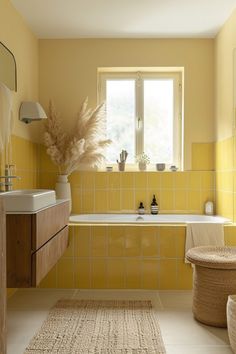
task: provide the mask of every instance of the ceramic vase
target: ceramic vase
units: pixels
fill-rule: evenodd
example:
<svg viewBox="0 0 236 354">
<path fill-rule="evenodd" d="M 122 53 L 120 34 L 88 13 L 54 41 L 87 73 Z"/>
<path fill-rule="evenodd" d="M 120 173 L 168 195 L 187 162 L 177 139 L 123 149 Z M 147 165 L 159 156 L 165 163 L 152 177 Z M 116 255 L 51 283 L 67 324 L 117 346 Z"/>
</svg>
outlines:
<svg viewBox="0 0 236 354">
<path fill-rule="evenodd" d="M 236 295 L 230 295 L 229 297 L 228 295 L 227 310 L 227 322 L 228 332 L 231 348 L 232 346 L 233 353 L 236 353 Z"/>
<path fill-rule="evenodd" d="M 148 165 L 144 162 L 139 162 L 138 164 L 140 172 L 141 171 L 145 171 L 147 166 Z"/>
<path fill-rule="evenodd" d="M 58 175 L 58 176 L 55 188 L 56 194 L 57 199 L 68 199 L 70 204 L 70 213 L 72 208 L 71 195 L 71 187 L 69 182 L 68 181 L 68 175 Z"/>
</svg>

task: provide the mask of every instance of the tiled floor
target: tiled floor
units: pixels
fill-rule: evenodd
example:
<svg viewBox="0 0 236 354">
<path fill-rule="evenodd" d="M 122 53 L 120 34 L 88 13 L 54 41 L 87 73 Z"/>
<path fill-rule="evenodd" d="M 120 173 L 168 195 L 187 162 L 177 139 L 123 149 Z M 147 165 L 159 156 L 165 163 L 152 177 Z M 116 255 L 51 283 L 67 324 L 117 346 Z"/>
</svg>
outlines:
<svg viewBox="0 0 236 354">
<path fill-rule="evenodd" d="M 153 305 L 156 310 L 163 337 L 167 352 L 167 354 L 232 354 L 229 343 L 226 329 L 220 329 L 202 325 L 193 319 L 191 311 L 191 292 L 181 291 L 133 291 L 109 290 L 105 291 L 77 290 L 67 290 L 23 289 L 18 291 L 8 300 L 8 354 L 23 354 L 26 346 L 31 338 L 40 327 L 47 314 L 50 307 L 54 305 L 59 298 L 108 299 L 148 299 L 152 300 Z"/>
</svg>

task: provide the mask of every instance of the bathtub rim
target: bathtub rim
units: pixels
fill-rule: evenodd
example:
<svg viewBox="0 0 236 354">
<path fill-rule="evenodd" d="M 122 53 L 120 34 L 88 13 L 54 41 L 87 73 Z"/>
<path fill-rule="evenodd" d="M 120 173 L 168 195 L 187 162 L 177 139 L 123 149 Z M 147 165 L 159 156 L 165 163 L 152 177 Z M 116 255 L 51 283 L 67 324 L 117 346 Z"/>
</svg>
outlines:
<svg viewBox="0 0 236 354">
<path fill-rule="evenodd" d="M 214 215 L 210 217 L 217 218 L 221 218 L 225 220 L 219 221 L 197 221 L 193 220 L 184 222 L 182 221 L 172 221 L 174 222 L 162 221 L 155 222 L 153 221 L 137 220 L 131 221 L 129 220 L 120 222 L 116 221 L 108 220 L 110 221 L 104 220 L 95 220 L 91 221 L 92 220 L 75 221 L 70 219 L 76 216 L 89 215 L 116 215 L 116 216 L 120 214 L 125 215 L 132 215 L 138 217 L 140 214 L 129 213 L 131 214 L 125 213 L 85 213 L 81 214 L 74 214 L 70 215 L 69 222 L 69 226 L 187 226 L 187 224 L 191 222 L 196 223 L 212 223 L 216 224 L 217 223 L 224 224 L 224 226 L 234 226 L 233 222 L 229 219 L 218 215 Z M 161 215 L 176 215 L 191 216 L 189 215 L 196 216 L 208 216 L 203 214 L 158 214 Z M 148 216 L 151 214 L 144 214 Z"/>
</svg>

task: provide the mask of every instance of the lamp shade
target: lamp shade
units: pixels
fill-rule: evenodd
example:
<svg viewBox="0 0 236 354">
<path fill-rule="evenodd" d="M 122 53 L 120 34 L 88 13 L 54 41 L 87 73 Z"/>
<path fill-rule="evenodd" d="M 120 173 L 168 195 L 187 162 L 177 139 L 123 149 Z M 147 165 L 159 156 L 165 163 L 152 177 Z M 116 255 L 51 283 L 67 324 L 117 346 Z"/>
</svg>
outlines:
<svg viewBox="0 0 236 354">
<path fill-rule="evenodd" d="M 33 121 L 45 119 L 47 118 L 46 114 L 44 110 L 41 105 L 37 102 L 31 101 L 25 101 L 21 103 L 19 114 L 19 119 L 27 124 Z"/>
</svg>

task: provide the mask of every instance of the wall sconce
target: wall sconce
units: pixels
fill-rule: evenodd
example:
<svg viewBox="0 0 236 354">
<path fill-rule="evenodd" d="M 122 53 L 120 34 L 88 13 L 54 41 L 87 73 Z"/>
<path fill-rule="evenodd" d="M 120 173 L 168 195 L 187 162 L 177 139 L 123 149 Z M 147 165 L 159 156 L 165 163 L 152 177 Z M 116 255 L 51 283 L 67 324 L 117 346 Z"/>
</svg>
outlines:
<svg viewBox="0 0 236 354">
<path fill-rule="evenodd" d="M 37 102 L 29 101 L 25 101 L 21 103 L 21 104 L 19 112 L 19 119 L 22 121 L 27 124 L 32 122 L 33 121 L 45 119 L 47 118 L 46 114 L 44 110 L 41 105 Z"/>
</svg>

